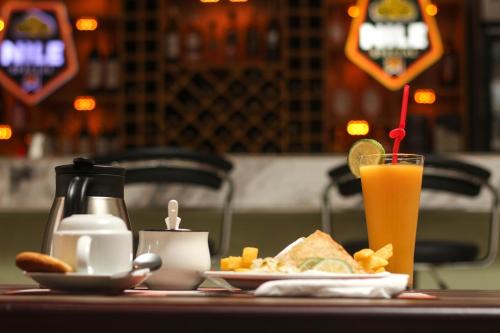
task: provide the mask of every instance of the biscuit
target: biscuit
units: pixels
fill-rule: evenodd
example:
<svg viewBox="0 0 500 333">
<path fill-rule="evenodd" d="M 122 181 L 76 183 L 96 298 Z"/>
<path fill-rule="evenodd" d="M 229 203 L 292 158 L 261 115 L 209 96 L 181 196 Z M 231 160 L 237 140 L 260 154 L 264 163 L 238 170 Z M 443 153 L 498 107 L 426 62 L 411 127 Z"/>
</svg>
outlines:
<svg viewBox="0 0 500 333">
<path fill-rule="evenodd" d="M 72 267 L 66 263 L 58 259 L 41 253 L 33 252 L 20 252 L 16 257 L 16 266 L 25 271 L 30 272 L 44 272 L 65 273 L 73 271 Z"/>
</svg>

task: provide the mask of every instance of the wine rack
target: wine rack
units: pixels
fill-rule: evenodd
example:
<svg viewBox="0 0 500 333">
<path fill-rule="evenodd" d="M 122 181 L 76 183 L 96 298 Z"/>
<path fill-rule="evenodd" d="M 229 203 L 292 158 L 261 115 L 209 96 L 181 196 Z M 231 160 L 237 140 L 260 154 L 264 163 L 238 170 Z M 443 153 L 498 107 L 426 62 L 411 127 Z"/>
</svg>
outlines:
<svg viewBox="0 0 500 333">
<path fill-rule="evenodd" d="M 266 23 L 260 20 L 260 33 L 264 34 L 266 24 L 272 16 L 276 17 L 280 28 L 280 53 L 277 59 L 268 60 L 263 52 L 263 59 L 258 60 L 239 57 L 233 61 L 208 61 L 192 62 L 181 60 L 174 63 L 166 61 L 163 53 L 165 28 L 170 17 L 171 6 L 187 6 L 181 1 L 141 1 L 123 0 L 124 35 L 121 49 L 124 77 L 122 93 L 123 107 L 121 138 L 124 148 L 158 145 L 181 146 L 204 151 L 260 153 L 322 151 L 324 146 L 322 133 L 323 101 L 323 77 L 324 55 L 322 41 L 324 0 L 291 0 L 267 2 L 260 2 L 259 15 L 265 18 Z M 303 23 L 304 29 L 297 29 L 297 20 Z M 181 19 L 190 20 L 186 16 L 181 15 Z"/>
<path fill-rule="evenodd" d="M 160 117 L 161 107 L 163 101 L 161 92 L 162 78 L 160 71 L 161 57 L 161 43 L 160 16 L 161 2 L 156 0 L 140 1 L 125 0 L 123 4 L 123 33 L 121 53 L 122 57 L 123 75 L 121 117 L 122 123 L 120 137 L 123 147 L 127 148 L 158 145 L 157 134 L 163 129 Z"/>
<path fill-rule="evenodd" d="M 324 44 L 325 37 L 324 20 L 325 6 L 326 1 L 316 0 L 303 1 L 297 0 L 289 0 L 283 9 L 284 19 L 284 37 L 285 43 L 284 52 L 286 90 L 286 101 L 288 113 L 288 123 L 287 129 L 289 140 L 288 150 L 295 152 L 319 152 L 324 150 L 323 126 L 324 120 L 323 86 L 324 70 L 326 56 Z"/>
<path fill-rule="evenodd" d="M 283 146 L 281 118 L 280 91 L 281 72 L 278 68 L 250 66 L 231 68 L 203 66 L 195 70 L 181 66 L 174 68 L 166 68 L 164 73 L 165 79 L 163 122 L 164 129 L 157 138 L 162 144 L 190 146 L 199 150 L 245 152 L 277 152 L 283 150 Z"/>
</svg>

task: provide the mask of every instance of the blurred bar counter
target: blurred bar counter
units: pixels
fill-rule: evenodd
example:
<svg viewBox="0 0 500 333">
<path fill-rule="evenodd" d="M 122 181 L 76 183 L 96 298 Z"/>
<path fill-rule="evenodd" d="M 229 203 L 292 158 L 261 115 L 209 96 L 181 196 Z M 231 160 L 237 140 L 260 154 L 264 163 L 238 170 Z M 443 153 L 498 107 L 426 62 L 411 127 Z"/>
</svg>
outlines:
<svg viewBox="0 0 500 333">
<path fill-rule="evenodd" d="M 233 161 L 235 166 L 232 176 L 235 186 L 234 207 L 235 211 L 319 212 L 322 192 L 328 182 L 327 170 L 345 162 L 345 155 L 230 155 L 229 159 Z M 71 163 L 72 158 L 43 158 L 34 160 L 26 159 L 0 159 L 0 211 L 29 211 L 49 211 L 54 195 L 55 187 L 55 177 L 54 166 Z M 179 185 L 134 185 L 126 186 L 125 199 L 128 209 L 166 208 L 168 200 L 176 198 L 183 208 L 209 208 L 218 207 L 223 200 L 222 196 L 205 189 L 191 188 Z M 453 198 L 442 195 L 423 193 L 420 204 L 424 208 L 466 209 L 481 211 L 487 211 L 489 200 L 484 193 L 475 200 Z M 488 154 L 456 154 L 455 157 L 486 167 L 492 172 L 492 183 L 500 189 L 500 155 Z M 343 200 L 334 193 L 332 201 L 337 209 L 362 208 L 361 198 Z"/>
</svg>

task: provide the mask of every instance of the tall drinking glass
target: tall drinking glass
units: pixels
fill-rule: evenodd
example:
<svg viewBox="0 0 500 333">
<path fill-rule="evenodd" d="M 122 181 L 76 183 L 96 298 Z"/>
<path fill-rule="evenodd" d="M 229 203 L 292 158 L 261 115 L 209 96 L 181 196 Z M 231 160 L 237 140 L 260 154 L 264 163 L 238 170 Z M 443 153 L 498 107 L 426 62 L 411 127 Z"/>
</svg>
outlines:
<svg viewBox="0 0 500 333">
<path fill-rule="evenodd" d="M 389 243 L 393 244 L 394 256 L 389 260 L 388 271 L 395 273 L 402 273 L 410 275 L 409 288 L 413 283 L 414 252 L 424 160 L 423 156 L 412 154 L 397 154 L 397 159 L 393 160 L 393 154 L 380 154 L 378 155 L 364 155 L 360 157 L 360 171 L 369 243 L 371 249 L 378 249 Z"/>
</svg>

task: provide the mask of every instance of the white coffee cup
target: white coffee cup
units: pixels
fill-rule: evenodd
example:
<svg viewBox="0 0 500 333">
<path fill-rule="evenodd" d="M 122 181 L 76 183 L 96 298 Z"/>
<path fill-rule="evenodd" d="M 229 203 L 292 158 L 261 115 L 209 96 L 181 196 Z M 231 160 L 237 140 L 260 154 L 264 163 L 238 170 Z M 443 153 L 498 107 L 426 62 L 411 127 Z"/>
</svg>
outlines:
<svg viewBox="0 0 500 333">
<path fill-rule="evenodd" d="M 53 248 L 53 256 L 62 260 L 72 266 L 75 272 L 87 274 L 104 275 L 109 275 L 127 271 L 132 268 L 132 233 L 127 228 L 123 220 L 118 217 L 108 214 L 76 214 L 62 220 L 58 230 L 54 235 Z"/>
<path fill-rule="evenodd" d="M 137 255 L 145 253 L 156 253 L 162 258 L 162 265 L 160 269 L 154 272 L 150 278 L 146 281 L 147 286 L 152 289 L 171 290 L 189 290 L 196 289 L 199 284 L 203 281 L 203 272 L 209 270 L 211 266 L 210 255 L 208 245 L 208 232 L 204 231 L 192 231 L 185 229 L 178 229 L 174 230 L 158 230 L 154 231 L 144 230 L 139 231 L 139 242 Z"/>
</svg>

